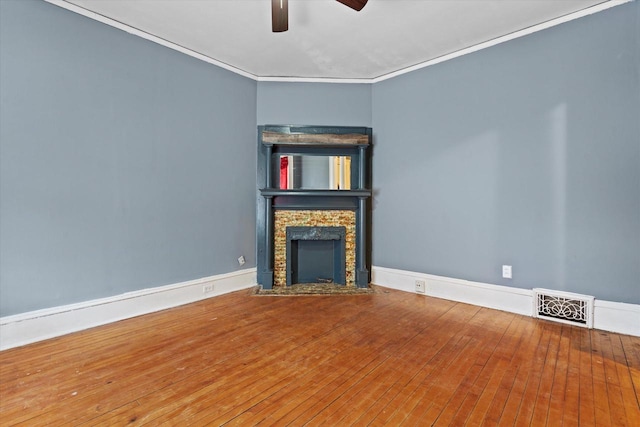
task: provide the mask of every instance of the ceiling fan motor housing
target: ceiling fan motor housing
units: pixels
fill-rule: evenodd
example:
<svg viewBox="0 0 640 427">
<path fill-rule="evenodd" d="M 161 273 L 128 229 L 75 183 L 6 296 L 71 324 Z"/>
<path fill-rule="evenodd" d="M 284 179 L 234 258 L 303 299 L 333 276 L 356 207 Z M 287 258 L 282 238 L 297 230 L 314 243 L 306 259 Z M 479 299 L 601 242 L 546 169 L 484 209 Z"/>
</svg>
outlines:
<svg viewBox="0 0 640 427">
<path fill-rule="evenodd" d="M 272 0 L 272 32 L 283 32 L 288 30 L 288 0 Z M 339 2 L 359 12 L 366 4 L 369 0 L 336 0 Z"/>
</svg>

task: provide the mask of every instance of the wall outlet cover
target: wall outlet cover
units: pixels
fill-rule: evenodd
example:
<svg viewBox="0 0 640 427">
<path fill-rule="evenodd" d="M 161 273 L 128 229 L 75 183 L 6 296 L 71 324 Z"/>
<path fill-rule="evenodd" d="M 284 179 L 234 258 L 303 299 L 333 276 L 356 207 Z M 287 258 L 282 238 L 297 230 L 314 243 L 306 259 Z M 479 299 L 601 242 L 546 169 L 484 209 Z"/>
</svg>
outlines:
<svg viewBox="0 0 640 427">
<path fill-rule="evenodd" d="M 505 278 L 511 279 L 512 277 L 512 266 L 510 265 L 503 265 L 502 268 L 502 277 Z"/>
</svg>

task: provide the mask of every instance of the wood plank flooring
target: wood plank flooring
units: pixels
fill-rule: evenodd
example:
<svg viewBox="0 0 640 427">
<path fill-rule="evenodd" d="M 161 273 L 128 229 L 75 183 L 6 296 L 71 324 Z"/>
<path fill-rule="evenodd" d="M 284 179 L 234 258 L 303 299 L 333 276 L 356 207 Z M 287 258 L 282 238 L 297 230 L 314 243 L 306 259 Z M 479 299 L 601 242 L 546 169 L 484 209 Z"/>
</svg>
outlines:
<svg viewBox="0 0 640 427">
<path fill-rule="evenodd" d="M 250 291 L 243 291 L 53 339 L 0 353 L 0 425 L 59 426 L 165 425 L 388 426 L 525 426 L 640 426 L 640 338 L 569 326 L 488 309 L 378 287 L 375 294 L 291 297 L 253 296 Z"/>
</svg>

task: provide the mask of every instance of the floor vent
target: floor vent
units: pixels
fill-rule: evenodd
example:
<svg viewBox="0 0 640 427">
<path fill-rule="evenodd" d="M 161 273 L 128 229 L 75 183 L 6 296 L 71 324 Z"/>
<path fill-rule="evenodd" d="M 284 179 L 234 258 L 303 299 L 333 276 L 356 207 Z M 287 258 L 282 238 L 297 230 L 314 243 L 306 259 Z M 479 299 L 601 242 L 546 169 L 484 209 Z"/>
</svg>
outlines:
<svg viewBox="0 0 640 427">
<path fill-rule="evenodd" d="M 533 316 L 539 318 L 590 328 L 593 328 L 593 317 L 594 297 L 590 296 L 537 288 L 533 289 L 534 299 Z"/>
</svg>

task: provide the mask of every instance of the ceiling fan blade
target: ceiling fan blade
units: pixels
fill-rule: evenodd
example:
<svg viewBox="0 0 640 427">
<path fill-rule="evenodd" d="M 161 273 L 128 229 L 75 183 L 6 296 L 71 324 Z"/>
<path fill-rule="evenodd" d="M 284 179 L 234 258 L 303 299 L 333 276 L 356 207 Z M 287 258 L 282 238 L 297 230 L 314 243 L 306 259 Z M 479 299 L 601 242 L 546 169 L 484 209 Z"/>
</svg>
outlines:
<svg viewBox="0 0 640 427">
<path fill-rule="evenodd" d="M 339 2 L 357 11 L 359 11 L 366 5 L 368 0 L 336 0 Z"/>
<path fill-rule="evenodd" d="M 272 0 L 272 32 L 283 32 L 288 30 L 288 0 Z"/>
</svg>

